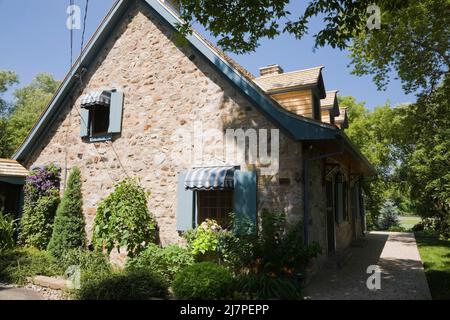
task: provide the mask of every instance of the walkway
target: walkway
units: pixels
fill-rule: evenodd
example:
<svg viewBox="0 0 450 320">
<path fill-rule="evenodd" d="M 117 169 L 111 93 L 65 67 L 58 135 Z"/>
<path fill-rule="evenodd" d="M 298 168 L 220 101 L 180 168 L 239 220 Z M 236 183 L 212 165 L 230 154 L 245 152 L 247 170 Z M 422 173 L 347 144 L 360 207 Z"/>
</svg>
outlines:
<svg viewBox="0 0 450 320">
<path fill-rule="evenodd" d="M 383 232 L 371 232 L 367 237 L 368 243 L 364 248 L 356 247 L 351 249 L 352 256 L 342 269 L 337 270 L 324 268 L 320 270 L 305 290 L 305 295 L 313 299 L 330 299 L 334 300 L 343 299 L 349 300 L 354 299 L 364 300 L 371 299 L 383 300 L 388 299 L 406 299 L 410 300 L 419 299 L 431 299 L 430 293 L 413 233 Z M 381 270 L 381 290 L 368 290 L 366 283 L 367 279 L 372 274 L 366 274 L 368 265 L 378 265 Z"/>
<path fill-rule="evenodd" d="M 0 300 L 43 300 L 42 296 L 38 293 L 32 290 L 24 288 L 11 288 L 1 287 L 0 285 Z"/>
</svg>

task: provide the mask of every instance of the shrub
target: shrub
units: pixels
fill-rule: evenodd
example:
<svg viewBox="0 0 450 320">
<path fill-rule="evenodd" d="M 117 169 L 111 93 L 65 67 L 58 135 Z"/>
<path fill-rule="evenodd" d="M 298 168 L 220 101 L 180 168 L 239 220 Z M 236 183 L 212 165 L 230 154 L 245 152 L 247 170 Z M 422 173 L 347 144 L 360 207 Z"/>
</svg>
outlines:
<svg viewBox="0 0 450 320">
<path fill-rule="evenodd" d="M 176 297 L 183 299 L 220 299 L 230 297 L 233 279 L 231 273 L 224 267 L 211 262 L 200 262 L 187 267 L 177 274 L 173 283 L 173 290 Z"/>
<path fill-rule="evenodd" d="M 176 274 L 182 269 L 194 263 L 194 259 L 191 253 L 186 249 L 182 248 L 177 245 L 170 245 L 164 248 L 162 248 L 154 244 L 151 244 L 136 257 L 132 259 L 128 259 L 126 267 L 129 269 L 147 269 L 164 278 L 168 283 L 172 282 Z"/>
<path fill-rule="evenodd" d="M 63 270 L 67 270 L 69 267 L 74 265 L 79 266 L 82 272 L 89 272 L 108 273 L 112 272 L 112 269 L 108 259 L 104 254 L 100 252 L 90 251 L 80 248 L 65 251 L 59 260 L 58 264 Z"/>
<path fill-rule="evenodd" d="M 26 246 L 31 246 L 40 249 L 45 249 L 47 246 L 52 234 L 52 230 L 55 213 L 60 200 L 59 191 L 60 169 L 54 165 L 50 165 L 45 167 L 35 168 L 27 178 L 24 188 L 25 193 L 23 215 L 20 226 L 19 242 Z"/>
<path fill-rule="evenodd" d="M 388 230 L 390 227 L 399 226 L 399 217 L 398 211 L 393 201 L 389 200 L 387 200 L 383 205 L 383 207 L 381 208 L 379 217 L 376 225 L 378 229 L 383 230 Z"/>
<path fill-rule="evenodd" d="M 62 200 L 57 210 L 54 224 L 52 237 L 47 248 L 50 253 L 56 257 L 61 257 L 66 250 L 82 247 L 80 248 L 86 247 L 86 241 L 85 224 L 82 206 L 81 179 L 81 174 L 78 167 L 74 167 L 68 179 L 68 183 Z"/>
<path fill-rule="evenodd" d="M 155 241 L 156 222 L 149 212 L 147 205 L 147 194 L 138 184 L 135 180 L 130 179 L 126 179 L 117 185 L 113 193 L 101 202 L 98 208 L 94 223 L 93 243 L 97 249 L 106 249 L 109 254 L 114 247 L 120 248 L 122 246 L 126 246 L 129 257 L 131 257 L 143 250 L 147 244 Z"/>
<path fill-rule="evenodd" d="M 44 251 L 40 251 L 33 248 L 22 248 L 0 253 L 0 282 L 20 284 L 25 284 L 27 281 L 27 277 L 33 277 L 37 275 L 53 276 L 62 274 L 62 270 L 58 266 L 51 255 Z"/>
<path fill-rule="evenodd" d="M 189 249 L 198 261 L 209 260 L 216 260 L 218 257 L 218 251 L 219 237 L 222 230 L 221 226 L 214 220 L 207 219 L 196 228 L 186 233 L 186 240 L 187 240 Z"/>
<path fill-rule="evenodd" d="M 91 272 L 84 275 L 81 280 L 81 288 L 78 293 L 78 298 L 84 300 L 144 300 L 154 298 L 163 298 L 167 296 L 167 285 L 160 277 L 147 270 L 142 269 L 140 270 L 126 270 L 110 273 L 99 273 Z"/>
<path fill-rule="evenodd" d="M 285 300 L 302 299 L 301 289 L 299 284 L 294 278 L 281 278 L 275 277 L 265 274 L 255 275 L 257 274 L 249 274 L 247 275 L 240 275 L 234 280 L 233 289 L 233 297 L 239 299 L 281 299 Z"/>
<path fill-rule="evenodd" d="M 0 252 L 4 250 L 9 250 L 13 248 L 15 244 L 14 239 L 15 225 L 15 221 L 10 215 L 4 214 L 0 211 Z"/>
</svg>

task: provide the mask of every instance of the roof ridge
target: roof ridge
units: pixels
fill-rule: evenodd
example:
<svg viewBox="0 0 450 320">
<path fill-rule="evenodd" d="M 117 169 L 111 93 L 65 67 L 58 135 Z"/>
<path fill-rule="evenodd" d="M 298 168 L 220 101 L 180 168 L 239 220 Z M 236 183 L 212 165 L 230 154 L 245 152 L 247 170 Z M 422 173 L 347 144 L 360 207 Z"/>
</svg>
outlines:
<svg viewBox="0 0 450 320">
<path fill-rule="evenodd" d="M 298 73 L 312 70 L 317 69 L 322 69 L 326 67 L 322 66 L 316 66 L 318 67 L 313 67 L 305 69 L 295 70 L 282 73 L 278 74 L 272 74 L 256 77 L 256 79 L 268 78 L 271 77 L 279 77 L 285 75 L 289 75 L 294 73 Z"/>
</svg>

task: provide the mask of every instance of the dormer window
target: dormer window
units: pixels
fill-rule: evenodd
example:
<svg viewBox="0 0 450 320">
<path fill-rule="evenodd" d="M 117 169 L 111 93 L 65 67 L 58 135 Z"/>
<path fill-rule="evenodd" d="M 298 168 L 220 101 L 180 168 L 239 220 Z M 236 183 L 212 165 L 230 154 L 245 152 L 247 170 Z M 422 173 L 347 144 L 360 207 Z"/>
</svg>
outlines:
<svg viewBox="0 0 450 320">
<path fill-rule="evenodd" d="M 81 98 L 81 119 L 80 123 L 81 129 L 81 138 L 87 138 L 91 142 L 111 140 L 113 136 L 113 134 L 121 132 L 123 93 L 115 90 L 105 90 L 101 91 L 93 92 Z"/>
</svg>

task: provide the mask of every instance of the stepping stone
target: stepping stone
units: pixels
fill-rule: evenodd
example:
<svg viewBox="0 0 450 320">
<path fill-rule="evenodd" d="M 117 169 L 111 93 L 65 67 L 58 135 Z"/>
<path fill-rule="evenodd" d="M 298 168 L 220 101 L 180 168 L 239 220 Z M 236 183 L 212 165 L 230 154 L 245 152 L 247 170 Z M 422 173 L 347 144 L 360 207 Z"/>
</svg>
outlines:
<svg viewBox="0 0 450 320">
<path fill-rule="evenodd" d="M 67 288 L 67 282 L 65 279 L 55 278 L 44 276 L 36 276 L 32 279 L 32 283 L 39 286 L 57 290 L 62 290 Z"/>
</svg>

